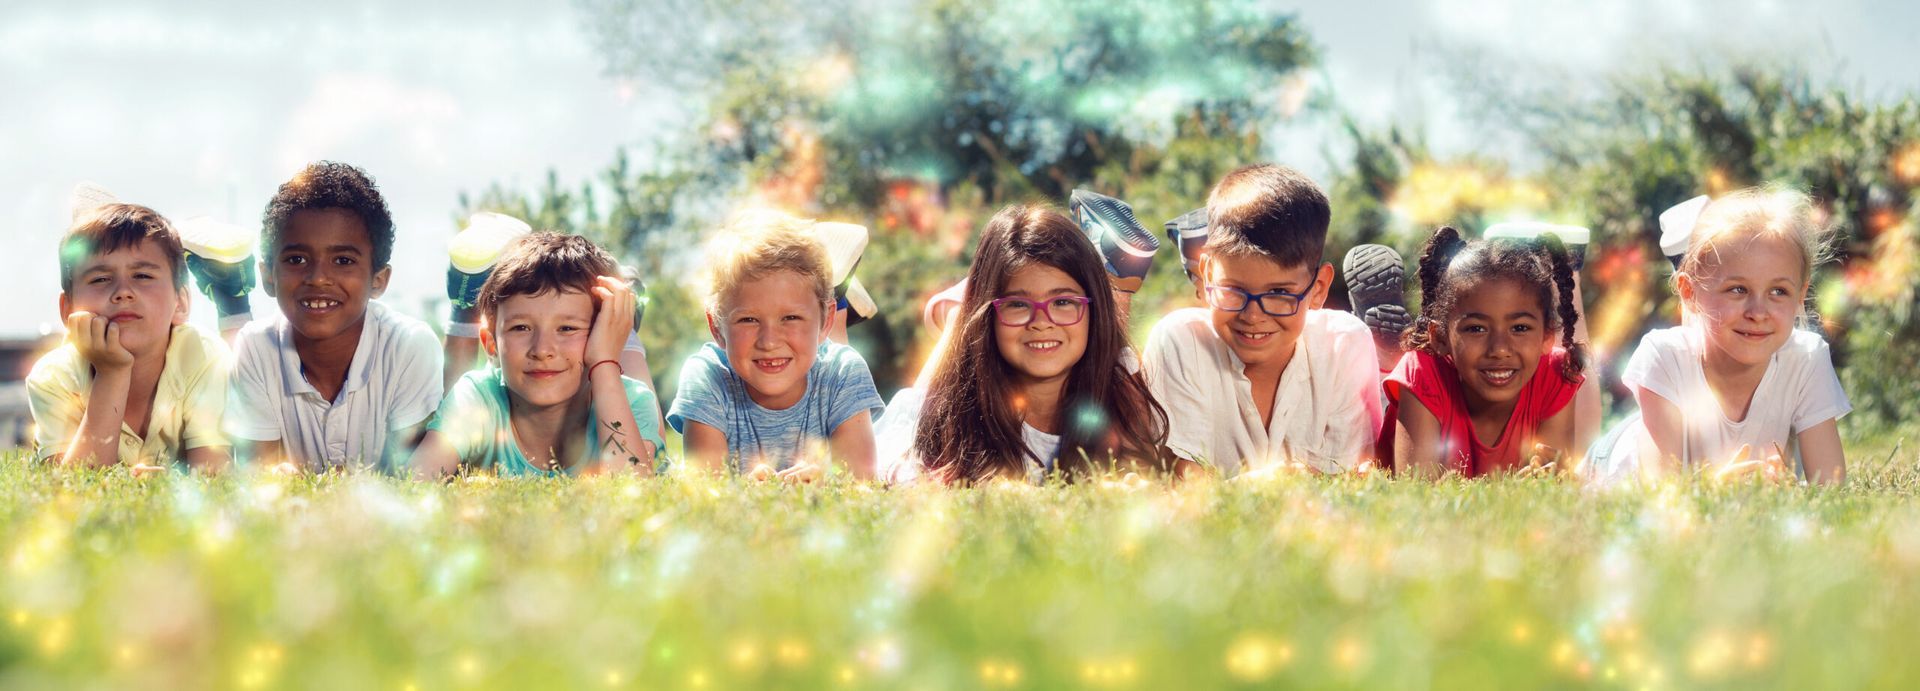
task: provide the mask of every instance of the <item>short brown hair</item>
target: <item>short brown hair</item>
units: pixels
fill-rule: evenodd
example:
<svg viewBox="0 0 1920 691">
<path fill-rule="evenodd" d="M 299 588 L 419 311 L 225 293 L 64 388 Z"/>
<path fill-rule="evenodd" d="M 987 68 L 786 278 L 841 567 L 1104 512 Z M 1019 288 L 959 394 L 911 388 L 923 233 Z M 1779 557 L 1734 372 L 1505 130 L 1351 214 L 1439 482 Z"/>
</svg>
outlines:
<svg viewBox="0 0 1920 691">
<path fill-rule="evenodd" d="M 591 296 L 598 276 L 620 276 L 618 265 L 613 256 L 584 237 L 549 231 L 539 231 L 520 238 L 503 253 L 480 290 L 477 303 L 482 314 L 491 318 L 505 298 L 520 295 L 540 295 L 553 291 L 558 292 L 577 291 Z"/>
<path fill-rule="evenodd" d="M 1307 176 L 1292 168 L 1271 164 L 1259 164 L 1240 168 L 1228 174 L 1211 191 L 1207 205 L 1209 223 L 1207 249 L 1209 255 L 1262 256 L 1275 260 L 1283 267 L 1316 266 L 1321 262 L 1330 221 L 1330 204 L 1322 190 Z"/>
<path fill-rule="evenodd" d="M 75 273 L 91 257 L 133 247 L 143 242 L 153 242 L 167 258 L 175 289 L 186 286 L 184 251 L 179 235 L 167 219 L 152 209 L 141 205 L 117 203 L 105 205 L 83 215 L 67 232 L 61 241 L 59 255 L 61 288 L 63 293 L 71 293 Z"/>
</svg>

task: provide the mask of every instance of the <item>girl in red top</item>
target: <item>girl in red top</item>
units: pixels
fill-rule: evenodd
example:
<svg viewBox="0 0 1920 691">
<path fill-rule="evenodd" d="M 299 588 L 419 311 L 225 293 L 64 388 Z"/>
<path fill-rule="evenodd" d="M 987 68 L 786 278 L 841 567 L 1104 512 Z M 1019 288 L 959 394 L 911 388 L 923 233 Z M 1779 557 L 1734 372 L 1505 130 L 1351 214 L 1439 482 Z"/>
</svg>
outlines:
<svg viewBox="0 0 1920 691">
<path fill-rule="evenodd" d="M 1431 478 L 1450 471 L 1468 477 L 1522 468 L 1537 443 L 1558 450 L 1583 450 L 1599 420 L 1577 420 L 1573 401 L 1584 380 L 1585 347 L 1574 339 L 1578 319 L 1573 273 L 1567 252 L 1557 238 L 1466 240 L 1455 229 L 1443 226 L 1430 237 L 1418 262 L 1423 304 L 1417 321 L 1404 333 L 1405 354 L 1383 384 L 1388 407 L 1377 447 L 1381 458 L 1400 472 Z"/>
</svg>

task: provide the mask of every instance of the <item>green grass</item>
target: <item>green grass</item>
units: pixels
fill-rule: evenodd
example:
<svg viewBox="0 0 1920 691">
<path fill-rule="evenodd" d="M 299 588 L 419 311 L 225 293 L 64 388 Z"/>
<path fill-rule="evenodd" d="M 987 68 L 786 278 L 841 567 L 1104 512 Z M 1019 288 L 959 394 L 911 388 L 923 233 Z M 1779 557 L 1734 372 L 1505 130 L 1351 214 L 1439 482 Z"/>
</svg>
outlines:
<svg viewBox="0 0 1920 691">
<path fill-rule="evenodd" d="M 439 486 L 361 477 L 136 480 L 120 472 L 56 473 L 11 454 L 0 465 L 0 687 L 31 688 L 84 686 L 426 689 L 551 687 L 1176 688 L 1249 686 L 1750 688 L 1912 687 L 1920 677 L 1913 641 L 1920 640 L 1920 455 L 1896 432 L 1850 446 L 1856 480 L 1844 489 L 1672 486 L 1602 494 L 1544 479 L 1423 484 L 1374 478 L 1286 478 L 1262 485 L 1220 484 L 1132 492 L 1094 487 L 885 491 L 845 485 L 798 487 L 670 480 L 469 481 Z"/>
</svg>

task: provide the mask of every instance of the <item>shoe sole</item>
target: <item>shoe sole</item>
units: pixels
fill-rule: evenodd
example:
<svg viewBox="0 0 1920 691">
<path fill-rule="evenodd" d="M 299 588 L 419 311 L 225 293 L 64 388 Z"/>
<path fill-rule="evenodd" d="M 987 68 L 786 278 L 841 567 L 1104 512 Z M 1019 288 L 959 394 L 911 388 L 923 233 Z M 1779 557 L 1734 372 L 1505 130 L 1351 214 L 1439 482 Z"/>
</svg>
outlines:
<svg viewBox="0 0 1920 691">
<path fill-rule="evenodd" d="M 1107 265 L 1109 272 L 1124 289 L 1135 290 L 1150 268 L 1152 259 L 1161 243 L 1140 224 L 1129 206 L 1117 199 L 1081 190 L 1075 190 L 1070 197 L 1069 209 L 1075 221 L 1096 245 Z"/>
<path fill-rule="evenodd" d="M 1343 259 L 1343 268 L 1353 309 L 1374 333 L 1377 342 L 1397 344 L 1404 325 L 1410 322 L 1410 314 L 1404 305 L 1403 288 L 1406 276 L 1404 263 L 1400 255 L 1390 247 L 1374 244 L 1355 246 Z"/>
</svg>

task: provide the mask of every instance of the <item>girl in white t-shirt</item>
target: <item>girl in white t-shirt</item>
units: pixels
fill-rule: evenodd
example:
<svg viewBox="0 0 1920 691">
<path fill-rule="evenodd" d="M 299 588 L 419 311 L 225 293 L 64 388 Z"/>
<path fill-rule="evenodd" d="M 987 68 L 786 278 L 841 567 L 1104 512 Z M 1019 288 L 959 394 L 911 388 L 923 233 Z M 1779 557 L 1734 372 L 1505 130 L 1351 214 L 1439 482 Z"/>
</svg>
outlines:
<svg viewBox="0 0 1920 691">
<path fill-rule="evenodd" d="M 1596 473 L 1607 480 L 1706 468 L 1724 472 L 1748 469 L 1776 473 L 1795 471 L 1810 481 L 1832 484 L 1844 480 L 1845 460 L 1836 420 L 1852 409 L 1835 371 L 1827 344 L 1818 334 L 1797 328 L 1812 269 L 1823 258 L 1824 231 L 1812 218 L 1810 200 L 1802 193 L 1771 189 L 1746 189 L 1714 201 L 1701 213 L 1691 242 L 1675 274 L 1675 286 L 1689 319 L 1687 325 L 1649 332 L 1631 357 L 1623 377 L 1640 406 L 1640 419 L 1626 421 L 1609 453 L 1597 456 Z M 1729 467 L 1747 457 L 1759 462 Z"/>
<path fill-rule="evenodd" d="M 875 429 L 879 476 L 900 483 L 924 474 L 943 483 L 973 484 L 996 477 L 1037 482 L 1056 471 L 1069 479 L 1084 477 L 1111 464 L 1143 470 L 1169 471 L 1172 457 L 1165 447 L 1167 419 L 1138 374 L 1125 364 L 1126 338 L 1109 278 L 1099 255 L 1072 220 L 1048 208 L 1020 205 L 1001 210 L 985 227 L 967 280 L 964 298 L 953 318 L 949 355 L 937 362 L 926 389 L 907 389 L 898 394 Z"/>
</svg>

